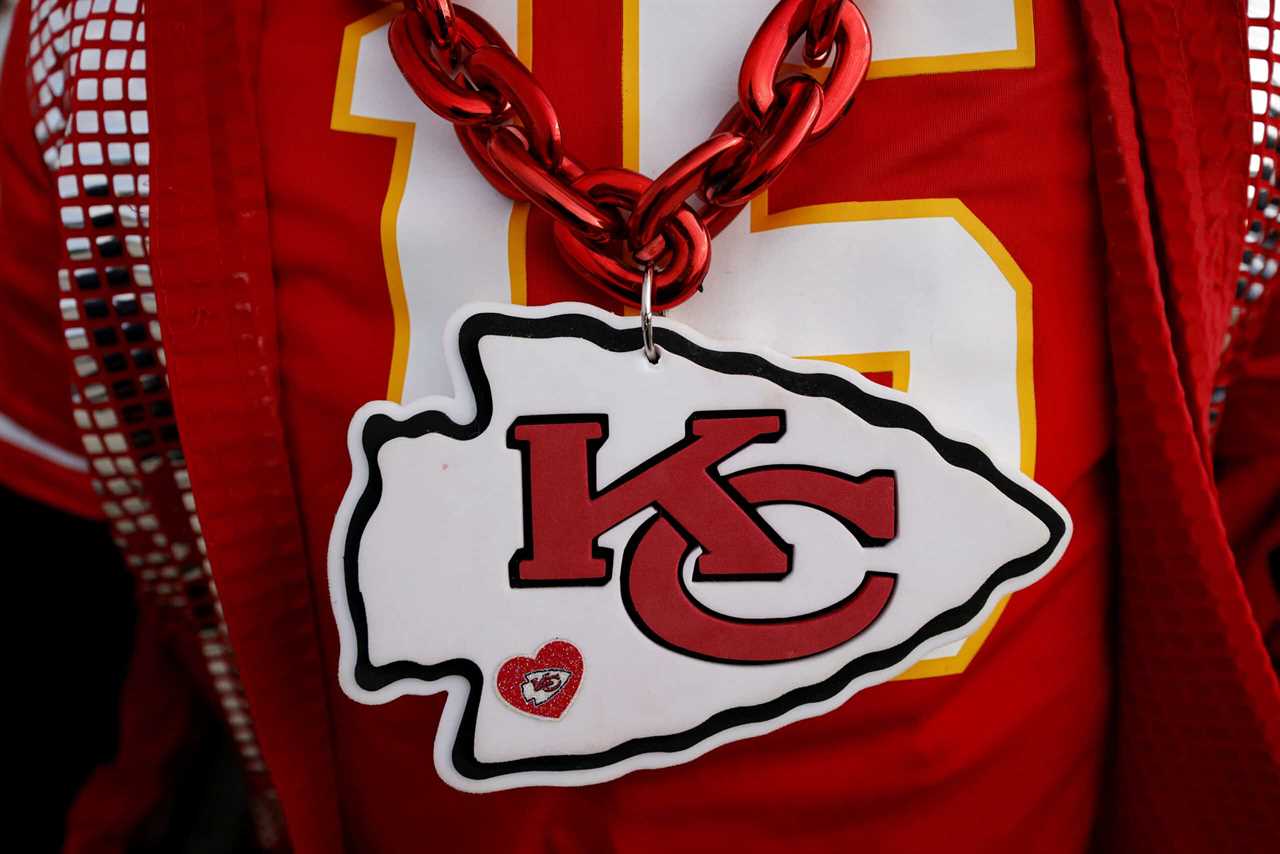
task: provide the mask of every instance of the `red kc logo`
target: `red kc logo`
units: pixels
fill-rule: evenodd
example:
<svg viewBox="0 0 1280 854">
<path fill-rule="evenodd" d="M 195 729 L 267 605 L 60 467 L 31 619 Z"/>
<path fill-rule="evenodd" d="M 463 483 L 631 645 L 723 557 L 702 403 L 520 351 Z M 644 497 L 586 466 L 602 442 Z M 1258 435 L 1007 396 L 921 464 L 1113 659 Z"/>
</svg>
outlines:
<svg viewBox="0 0 1280 854">
<path fill-rule="evenodd" d="M 784 412 L 778 410 L 697 412 L 688 419 L 685 438 L 638 465 L 601 490 L 596 484 L 595 457 L 608 436 L 608 418 L 603 415 L 524 416 L 511 423 L 506 444 L 522 453 L 525 545 L 514 554 L 508 567 L 512 587 L 600 585 L 611 580 L 612 554 L 597 542 L 610 529 L 648 507 L 658 511 L 630 538 L 621 563 L 621 587 L 627 611 L 641 631 L 659 644 L 693 657 L 741 663 L 765 663 L 796 660 L 832 649 L 864 632 L 885 609 L 897 581 L 892 573 L 866 572 L 859 587 L 841 600 L 812 613 L 783 618 L 747 619 L 717 613 L 695 599 L 685 585 L 680 571 L 691 551 L 701 548 L 692 577 L 697 581 L 779 581 L 791 573 L 793 550 L 759 515 L 759 508 L 776 504 L 802 505 L 837 519 L 864 547 L 882 546 L 896 536 L 896 476 L 890 471 L 873 471 L 857 476 L 815 467 L 779 465 L 757 467 L 722 476 L 716 467 L 750 444 L 776 442 L 785 432 Z"/>
<path fill-rule="evenodd" d="M 531 679 L 530 685 L 533 690 L 546 692 L 550 693 L 556 691 L 560 686 L 560 677 L 555 674 L 546 674 Z"/>
</svg>

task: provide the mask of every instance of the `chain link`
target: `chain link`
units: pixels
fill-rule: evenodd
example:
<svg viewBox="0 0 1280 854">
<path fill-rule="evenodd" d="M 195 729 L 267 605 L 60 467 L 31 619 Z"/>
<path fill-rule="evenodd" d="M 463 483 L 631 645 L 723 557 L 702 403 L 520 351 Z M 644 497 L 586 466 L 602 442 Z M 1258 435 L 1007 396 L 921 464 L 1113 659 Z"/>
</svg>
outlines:
<svg viewBox="0 0 1280 854">
<path fill-rule="evenodd" d="M 454 38 L 453 29 L 454 17 L 453 6 L 450 0 L 414 0 L 413 5 L 418 14 L 424 21 L 431 36 L 432 42 L 439 48 L 444 49 L 448 48 Z"/>
<path fill-rule="evenodd" d="M 553 231 L 558 250 L 571 268 L 608 294 L 628 305 L 638 307 L 646 266 L 651 263 L 656 271 L 653 283 L 653 303 L 655 311 L 680 304 L 696 292 L 709 268 L 711 255 L 711 237 L 702 219 L 686 204 L 681 204 L 674 214 L 666 218 L 658 232 L 663 242 L 649 254 L 650 261 L 642 261 L 631 253 L 625 239 L 613 240 L 604 245 L 593 244 L 583 240 L 565 221 L 556 220 Z M 573 186 L 598 202 L 622 210 L 635 210 L 639 200 L 653 184 L 647 177 L 628 170 L 608 168 L 587 172 L 574 181 Z"/>
<path fill-rule="evenodd" d="M 547 94 L 498 33 L 482 17 L 450 0 L 410 0 L 390 26 L 391 53 L 410 87 L 430 110 L 453 123 L 464 151 L 488 181 L 503 195 L 532 203 L 553 218 L 556 246 L 572 269 L 623 304 L 638 308 L 647 270 L 651 268 L 654 311 L 677 306 L 698 290 L 710 266 L 712 237 L 773 182 L 804 146 L 829 131 L 847 111 L 870 66 L 871 40 L 865 20 L 852 0 L 781 0 L 768 15 L 746 51 L 738 82 L 739 97 L 710 138 L 677 160 L 655 180 L 621 168 L 586 170 L 565 151 L 557 114 Z M 832 60 L 824 84 L 806 75 L 782 76 L 783 60 L 802 38 L 804 63 L 815 68 Z"/>
</svg>

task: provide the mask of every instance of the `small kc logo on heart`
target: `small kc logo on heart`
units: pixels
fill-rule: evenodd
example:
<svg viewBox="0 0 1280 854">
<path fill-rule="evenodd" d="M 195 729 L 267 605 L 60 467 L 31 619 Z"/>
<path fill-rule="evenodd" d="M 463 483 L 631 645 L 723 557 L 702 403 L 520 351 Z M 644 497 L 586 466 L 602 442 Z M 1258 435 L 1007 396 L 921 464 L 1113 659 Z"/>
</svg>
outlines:
<svg viewBox="0 0 1280 854">
<path fill-rule="evenodd" d="M 544 719 L 558 719 L 564 714 L 576 694 L 583 676 L 583 660 L 578 648 L 568 641 L 555 639 L 542 646 L 534 657 L 519 656 L 509 659 L 500 667 L 496 681 L 497 690 L 504 702 L 516 710 Z"/>
</svg>

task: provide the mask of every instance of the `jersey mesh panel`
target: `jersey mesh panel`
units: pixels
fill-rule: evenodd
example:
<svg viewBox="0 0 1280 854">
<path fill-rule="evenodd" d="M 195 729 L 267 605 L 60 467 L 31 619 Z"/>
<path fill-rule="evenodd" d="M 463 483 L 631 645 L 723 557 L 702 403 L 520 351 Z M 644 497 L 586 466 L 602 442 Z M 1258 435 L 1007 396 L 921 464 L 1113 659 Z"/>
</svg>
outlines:
<svg viewBox="0 0 1280 854">
<path fill-rule="evenodd" d="M 1211 424 L 1217 424 L 1232 381 L 1238 376 L 1262 329 L 1261 319 L 1275 292 L 1274 279 L 1280 267 L 1280 198 L 1277 194 L 1277 158 L 1280 147 L 1280 3 L 1275 0 L 1247 0 L 1248 42 L 1250 68 L 1253 150 L 1249 159 L 1248 186 L 1249 215 L 1229 319 L 1229 326 L 1222 343 L 1223 354 L 1212 395 L 1210 409 Z"/>
<path fill-rule="evenodd" d="M 71 368 L 70 387 L 74 418 L 91 465 L 92 482 L 115 539 L 139 585 L 140 607 L 158 608 L 177 625 L 177 635 L 197 647 L 206 672 L 195 674 L 216 697 L 251 783 L 255 824 L 261 842 L 270 849 L 284 841 L 278 806 L 257 741 L 228 640 L 208 562 L 168 390 L 163 346 L 149 264 L 149 134 L 145 6 L 138 0 L 37 0 L 33 5 L 27 41 L 27 79 L 35 135 L 54 180 L 62 240 L 57 296 Z"/>
</svg>

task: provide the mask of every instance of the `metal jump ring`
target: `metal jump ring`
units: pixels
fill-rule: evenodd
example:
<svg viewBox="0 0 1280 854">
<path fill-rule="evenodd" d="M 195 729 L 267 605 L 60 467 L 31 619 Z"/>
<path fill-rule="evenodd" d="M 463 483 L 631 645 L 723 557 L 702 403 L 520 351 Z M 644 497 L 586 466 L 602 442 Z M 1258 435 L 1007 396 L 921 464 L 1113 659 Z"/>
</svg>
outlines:
<svg viewBox="0 0 1280 854">
<path fill-rule="evenodd" d="M 644 355 L 650 364 L 656 365 L 659 361 L 660 353 L 654 341 L 652 300 L 654 277 L 654 267 L 653 263 L 647 263 L 645 268 L 641 292 L 641 298 L 640 313 Z"/>
</svg>

